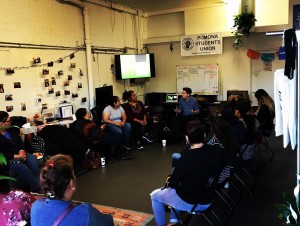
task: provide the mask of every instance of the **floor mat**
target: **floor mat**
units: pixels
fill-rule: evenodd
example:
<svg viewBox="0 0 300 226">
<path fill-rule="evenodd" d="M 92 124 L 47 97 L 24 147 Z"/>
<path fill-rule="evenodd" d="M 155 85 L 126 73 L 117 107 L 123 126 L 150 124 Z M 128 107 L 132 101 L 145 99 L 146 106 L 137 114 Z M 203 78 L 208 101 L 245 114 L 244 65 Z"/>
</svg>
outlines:
<svg viewBox="0 0 300 226">
<path fill-rule="evenodd" d="M 94 204 L 92 205 L 101 212 L 105 214 L 109 214 L 113 216 L 114 224 L 116 226 L 143 226 L 150 222 L 150 220 L 154 217 L 153 214 L 150 214 L 142 212 L 135 211 L 124 209 Z"/>
</svg>

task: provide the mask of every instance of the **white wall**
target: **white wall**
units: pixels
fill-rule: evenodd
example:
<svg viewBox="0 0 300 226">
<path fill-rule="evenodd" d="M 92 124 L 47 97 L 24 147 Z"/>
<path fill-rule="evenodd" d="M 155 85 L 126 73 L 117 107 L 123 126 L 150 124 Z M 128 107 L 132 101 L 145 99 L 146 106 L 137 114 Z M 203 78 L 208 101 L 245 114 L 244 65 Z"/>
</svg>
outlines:
<svg viewBox="0 0 300 226">
<path fill-rule="evenodd" d="M 228 5 L 192 10 L 187 10 L 185 13 L 184 21 L 179 24 L 182 26 L 175 26 L 171 29 L 178 28 L 171 34 L 165 35 L 166 24 L 172 24 L 175 20 L 174 15 L 178 15 L 178 18 L 182 18 L 179 13 L 173 15 L 171 13 L 160 18 L 163 23 L 159 23 L 159 16 L 151 17 L 148 18 L 148 24 L 150 24 L 148 32 L 148 39 L 144 40 L 151 52 L 155 53 L 156 67 L 156 71 L 157 77 L 151 80 L 147 85 L 145 92 L 160 92 L 158 91 L 172 92 L 176 92 L 176 65 L 219 64 L 220 91 L 219 100 L 225 100 L 227 90 L 232 89 L 247 90 L 250 92 L 256 91 L 259 85 L 267 86 L 265 85 L 273 86 L 273 82 L 264 82 L 258 81 L 258 78 L 253 78 L 252 72 L 251 61 L 246 54 L 248 49 L 258 50 L 259 52 L 270 51 L 274 53 L 281 45 L 282 41 L 281 36 L 266 37 L 265 32 L 278 28 L 278 26 L 269 27 L 261 27 L 254 29 L 260 31 L 260 33 L 254 33 L 248 38 L 245 37 L 243 47 L 236 51 L 232 46 L 233 37 L 226 37 L 230 32 L 229 10 L 222 13 L 222 7 L 224 11 L 228 9 Z M 217 55 L 194 56 L 190 57 L 182 57 L 180 51 L 180 38 L 178 35 L 184 27 L 185 34 L 198 34 L 210 32 L 222 32 L 223 36 L 223 54 Z M 289 24 L 280 26 L 280 29 L 292 28 L 292 10 L 294 4 L 299 4 L 300 0 L 291 0 L 289 6 Z M 274 64 L 273 70 L 277 69 L 282 66 L 282 62 Z M 172 53 L 169 47 L 172 40 L 174 49 Z M 233 8 L 231 19 L 232 23 L 234 13 L 237 8 Z M 274 90 L 267 87 L 259 87 L 268 90 Z M 255 1 L 256 7 L 261 2 Z M 161 31 L 153 28 L 161 27 Z M 287 6 L 283 8 L 287 11 Z M 267 72 L 269 74 L 274 72 Z"/>
<path fill-rule="evenodd" d="M 36 113 L 41 111 L 41 105 L 46 102 L 49 108 L 57 108 L 59 101 L 64 100 L 70 101 L 74 106 L 74 110 L 80 107 L 88 107 L 88 103 L 81 103 L 81 97 L 89 97 L 85 48 L 78 51 L 73 60 L 68 57 L 74 50 L 41 49 L 28 46 L 27 50 L 23 48 L 0 47 L 0 84 L 4 84 L 4 93 L 0 93 L 0 110 L 5 110 L 7 105 L 15 108 L 9 115 L 22 115 L 30 118 Z M 4 42 L 34 45 L 43 45 L 71 47 L 83 46 L 85 40 L 82 10 L 78 7 L 54 0 L 13 0 L 7 1 L 1 0 L 0 28 L 0 46 L 5 46 Z M 146 35 L 145 17 L 141 17 L 141 21 L 134 15 L 135 11 L 126 7 L 121 8 L 124 12 L 109 9 L 110 4 L 103 6 L 94 1 L 86 5 L 89 10 L 91 45 L 100 48 L 121 48 L 128 47 L 134 52 L 137 47 L 139 34 Z M 114 87 L 114 94 L 120 96 L 125 89 L 133 89 L 143 95 L 143 86 L 137 85 L 131 85 L 127 82 L 120 81 L 116 82 L 115 77 L 110 70 L 114 54 L 99 53 L 92 55 L 92 80 L 95 88 L 101 86 L 105 83 Z M 41 66 L 31 68 L 33 58 L 40 57 L 43 64 L 67 56 L 62 64 L 54 63 L 54 67 Z M 44 85 L 44 78 L 49 79 L 51 88 L 51 77 L 56 77 L 54 92 L 61 91 L 61 96 L 56 98 L 54 94 L 48 94 L 48 89 Z M 63 94 L 64 90 L 68 90 L 72 93 L 78 93 L 78 98 L 72 98 Z M 67 80 L 69 74 L 73 76 L 68 87 L 63 86 L 63 81 Z M 12 68 L 17 67 L 14 74 L 6 75 L 6 68 Z M 13 94 L 13 101 L 5 101 L 5 95 Z M 21 89 L 14 89 L 14 82 L 21 82 Z M 49 69 L 50 75 L 42 75 L 42 68 Z M 27 110 L 21 112 L 21 105 L 25 101 Z M 57 76 L 58 70 L 64 70 L 64 76 Z M 69 65 L 76 62 L 76 68 L 71 70 Z M 43 101 L 37 104 L 36 100 L 40 95 Z M 82 89 L 77 89 L 78 83 L 82 83 Z M 79 67 L 83 72 L 84 76 L 80 76 Z"/>
<path fill-rule="evenodd" d="M 245 40 L 244 47 L 236 51 L 232 46 L 233 38 L 229 37 L 223 39 L 223 54 L 217 55 L 196 56 L 188 57 L 181 57 L 179 41 L 175 43 L 173 52 L 170 51 L 169 47 L 170 43 L 160 44 L 153 44 L 149 45 L 149 51 L 155 53 L 156 67 L 156 78 L 151 79 L 147 85 L 146 92 L 157 92 L 161 91 L 168 92 L 176 92 L 176 66 L 179 65 L 215 64 L 219 64 L 219 74 L 221 91 L 219 98 L 221 100 L 225 100 L 227 90 L 231 89 L 235 89 L 252 91 L 251 72 L 251 63 L 250 58 L 246 55 L 248 48 L 256 49 L 260 51 L 264 49 L 278 49 L 281 44 L 281 37 L 266 37 L 265 34 L 257 34 Z"/>
</svg>

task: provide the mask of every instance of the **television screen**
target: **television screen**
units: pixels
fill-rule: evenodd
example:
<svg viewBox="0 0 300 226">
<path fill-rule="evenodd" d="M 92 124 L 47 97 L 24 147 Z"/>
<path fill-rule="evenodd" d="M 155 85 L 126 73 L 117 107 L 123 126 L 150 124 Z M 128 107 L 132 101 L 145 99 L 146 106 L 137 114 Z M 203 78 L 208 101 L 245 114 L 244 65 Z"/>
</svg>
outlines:
<svg viewBox="0 0 300 226">
<path fill-rule="evenodd" d="M 118 80 L 125 79 L 131 79 L 146 78 L 155 77 L 155 69 L 154 54 L 129 54 L 127 55 L 115 55 L 115 65 L 116 77 Z"/>
</svg>

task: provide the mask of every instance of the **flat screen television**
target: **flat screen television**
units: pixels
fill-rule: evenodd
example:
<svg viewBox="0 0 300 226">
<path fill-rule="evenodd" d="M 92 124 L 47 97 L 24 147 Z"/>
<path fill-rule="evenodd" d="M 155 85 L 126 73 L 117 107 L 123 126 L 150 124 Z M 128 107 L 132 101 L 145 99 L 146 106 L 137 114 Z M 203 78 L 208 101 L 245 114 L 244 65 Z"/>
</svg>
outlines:
<svg viewBox="0 0 300 226">
<path fill-rule="evenodd" d="M 152 53 L 148 54 L 133 54 L 119 55 L 115 55 L 115 68 L 116 76 L 117 80 L 128 79 L 133 79 L 146 78 L 155 77 L 155 66 L 154 55 L 155 54 Z"/>
</svg>

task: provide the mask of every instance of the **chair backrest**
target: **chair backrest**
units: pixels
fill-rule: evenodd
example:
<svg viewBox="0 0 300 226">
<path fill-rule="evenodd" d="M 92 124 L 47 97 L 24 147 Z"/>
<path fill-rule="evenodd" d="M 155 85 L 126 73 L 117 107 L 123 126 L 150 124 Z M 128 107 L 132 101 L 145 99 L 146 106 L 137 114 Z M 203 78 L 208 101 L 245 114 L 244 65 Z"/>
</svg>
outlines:
<svg viewBox="0 0 300 226">
<path fill-rule="evenodd" d="M 108 105 L 99 105 L 101 106 L 97 106 L 91 109 L 90 111 L 95 121 L 99 124 L 101 124 L 102 120 L 102 115 L 104 108 Z"/>
<path fill-rule="evenodd" d="M 223 170 L 219 171 L 211 176 L 208 180 L 205 186 L 205 190 L 207 191 L 211 191 L 215 190 L 218 185 L 219 177 L 222 171 Z"/>
</svg>

